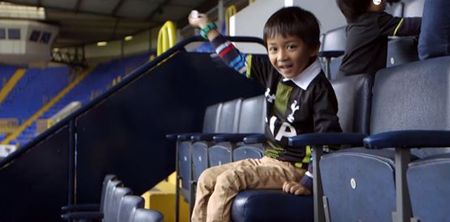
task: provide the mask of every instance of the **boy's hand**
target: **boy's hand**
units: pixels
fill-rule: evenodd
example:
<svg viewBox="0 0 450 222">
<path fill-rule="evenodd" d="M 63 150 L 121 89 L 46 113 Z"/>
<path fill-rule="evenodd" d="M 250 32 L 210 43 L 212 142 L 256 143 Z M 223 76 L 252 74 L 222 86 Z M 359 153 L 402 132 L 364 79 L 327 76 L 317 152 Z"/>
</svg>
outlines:
<svg viewBox="0 0 450 222">
<path fill-rule="evenodd" d="M 284 192 L 290 193 L 296 195 L 311 195 L 311 191 L 307 188 L 303 186 L 299 183 L 294 181 L 290 181 L 288 182 L 284 182 L 284 183 L 282 188 Z"/>
<path fill-rule="evenodd" d="M 209 20 L 206 14 L 201 13 L 197 12 L 199 11 L 193 10 L 188 17 L 189 23 L 191 26 L 202 29 L 202 28 L 206 27 L 206 26 L 209 22 Z"/>
</svg>

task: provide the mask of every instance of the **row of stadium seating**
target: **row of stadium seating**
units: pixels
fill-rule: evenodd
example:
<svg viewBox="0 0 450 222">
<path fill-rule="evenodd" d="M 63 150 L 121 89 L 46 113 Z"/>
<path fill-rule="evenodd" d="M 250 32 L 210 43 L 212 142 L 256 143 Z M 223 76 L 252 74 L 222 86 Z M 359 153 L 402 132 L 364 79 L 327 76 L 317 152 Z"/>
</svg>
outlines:
<svg viewBox="0 0 450 222">
<path fill-rule="evenodd" d="M 346 46 L 346 26 L 333 29 L 328 31 L 321 36 L 321 47 L 319 52 L 319 56 L 322 60 L 323 68 L 329 79 L 336 79 L 339 72 L 339 67 L 342 61 Z M 417 37 L 398 37 L 388 40 L 388 46 L 386 67 L 390 67 L 416 61 L 418 61 L 417 43 Z"/>
<path fill-rule="evenodd" d="M 316 210 L 323 212 L 317 215 L 336 221 L 388 221 L 397 218 L 401 221 L 409 220 L 412 205 L 412 215 L 421 221 L 444 221 L 450 217 L 449 213 L 443 206 L 450 201 L 450 190 L 445 188 L 450 184 L 450 179 L 445 175 L 450 163 L 450 148 L 429 148 L 431 147 L 450 147 L 450 138 L 448 117 L 450 113 L 449 99 L 450 57 L 442 57 L 388 68 L 378 71 L 374 78 L 370 75 L 364 74 L 342 78 L 332 81 L 339 103 L 339 117 L 344 134 L 318 134 L 302 135 L 289 139 L 292 146 L 312 145 L 315 149 L 316 168 L 315 172 L 317 185 L 323 180 L 322 186 L 316 185 L 315 198 Z M 242 154 L 237 158 L 237 151 L 246 144 L 238 141 L 255 142 L 253 134 L 241 134 L 237 136 L 220 136 L 220 133 L 261 133 L 261 128 L 255 128 L 249 131 L 239 131 L 240 116 L 257 110 L 261 111 L 252 121 L 260 121 L 264 107 L 261 96 L 242 101 L 238 99 L 209 107 L 205 114 L 203 133 L 169 135 L 171 139 L 177 138 L 178 156 L 178 169 L 183 196 L 192 203 L 193 193 L 187 194 L 195 188 L 195 182 L 202 170 L 208 167 L 243 158 Z M 254 191 L 241 192 L 235 199 L 232 210 L 233 221 L 254 221 L 260 219 L 286 221 L 311 221 L 313 217 L 312 197 L 301 197 L 284 194 L 279 191 Z M 343 149 L 320 157 L 321 146 L 326 144 L 356 146 L 365 146 L 366 148 Z M 257 146 L 246 150 L 253 150 L 255 155 L 247 155 L 252 158 L 262 156 L 261 147 Z M 247 111 L 243 105 L 246 101 L 258 100 L 257 104 Z M 228 124 L 227 130 L 218 128 Z"/>
<path fill-rule="evenodd" d="M 264 95 L 250 98 L 244 100 L 240 98 L 222 103 L 215 104 L 207 108 L 204 116 L 203 129 L 202 133 L 171 134 L 167 137 L 177 141 L 177 165 L 178 179 L 181 180 L 181 192 L 184 197 L 189 203 L 195 187 L 191 187 L 198 178 L 202 171 L 208 167 L 219 165 L 229 162 L 251 157 L 258 158 L 262 157 L 262 147 L 258 146 L 247 146 L 241 143 L 231 143 L 231 139 L 238 141 L 247 135 L 260 134 L 264 134 L 265 110 L 265 100 Z"/>
<path fill-rule="evenodd" d="M 17 67 L 9 65 L 2 65 L 0 71 L 0 78 L 1 76 L 0 83 L 0 89 L 3 88 L 6 83 L 14 73 L 17 69 Z"/>
<path fill-rule="evenodd" d="M 339 67 L 346 47 L 346 26 L 342 26 L 334 29 L 329 30 L 321 35 L 321 46 L 319 55 L 322 59 L 323 67 L 329 79 L 335 79 L 339 71 Z M 387 67 L 413 62 L 418 60 L 417 51 L 417 37 L 393 37 L 388 43 L 388 51 L 386 63 Z M 386 12 L 398 17 L 421 17 L 425 0 L 405 0 L 397 3 L 387 4 Z"/>
<path fill-rule="evenodd" d="M 157 211 L 154 210 L 144 209 L 144 199 L 139 196 L 133 195 L 131 189 L 124 186 L 122 182 L 114 175 L 106 175 L 103 181 L 102 187 L 101 198 L 99 204 L 80 204 L 61 207 L 63 212 L 62 217 L 64 220 L 71 221 L 96 221 L 100 220 L 106 222 L 163 222 L 163 215 Z"/>
<path fill-rule="evenodd" d="M 31 68 L 27 70 L 24 76 L 17 84 L 6 99 L 0 105 L 2 109 L 0 113 L 0 118 L 17 118 L 21 124 L 36 112 L 59 92 L 70 83 L 70 71 L 68 67 L 64 66 L 62 67 L 51 67 L 44 69 Z M 148 61 L 149 53 L 145 53 L 139 55 L 128 57 L 124 59 L 117 59 L 107 62 L 99 64 L 94 71 L 93 71 L 74 88 L 39 118 L 42 119 L 48 119 L 73 101 L 79 101 L 83 104 L 85 104 L 111 87 L 113 80 L 119 76 L 123 77 L 135 68 Z M 16 139 L 12 141 L 12 144 L 19 144 L 22 146 L 26 144 L 38 134 L 36 121 L 21 133 Z M 6 73 L 11 72 L 10 78 L 15 70 L 9 66 L 2 66 L 1 71 Z"/>
</svg>

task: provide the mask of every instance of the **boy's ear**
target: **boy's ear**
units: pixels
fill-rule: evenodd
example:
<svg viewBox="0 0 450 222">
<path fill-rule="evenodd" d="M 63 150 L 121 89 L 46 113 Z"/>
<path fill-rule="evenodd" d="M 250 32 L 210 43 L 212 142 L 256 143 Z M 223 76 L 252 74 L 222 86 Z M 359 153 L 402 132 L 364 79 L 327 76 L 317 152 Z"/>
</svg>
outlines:
<svg viewBox="0 0 450 222">
<path fill-rule="evenodd" d="M 310 57 L 314 57 L 318 56 L 320 47 L 320 45 L 310 48 L 311 52 L 310 50 L 311 54 L 310 52 Z"/>
</svg>

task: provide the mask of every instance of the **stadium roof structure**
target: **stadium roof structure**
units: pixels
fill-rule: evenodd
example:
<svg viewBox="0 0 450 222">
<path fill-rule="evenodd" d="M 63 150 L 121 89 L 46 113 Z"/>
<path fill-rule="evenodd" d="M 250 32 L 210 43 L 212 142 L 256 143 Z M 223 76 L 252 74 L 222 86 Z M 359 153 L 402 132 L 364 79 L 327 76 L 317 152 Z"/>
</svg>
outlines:
<svg viewBox="0 0 450 222">
<path fill-rule="evenodd" d="M 36 10 L 45 10 L 45 18 L 36 20 L 59 26 L 60 30 L 54 46 L 62 48 L 73 46 L 79 46 L 100 41 L 106 41 L 120 39 L 133 34 L 162 25 L 165 21 L 170 20 L 178 24 L 186 24 L 187 16 L 193 8 L 201 11 L 205 11 L 217 5 L 217 1 L 205 0 L 2 0 L 2 2 L 20 5 L 37 7 Z M 5 18 L 1 14 L 0 17 Z"/>
</svg>

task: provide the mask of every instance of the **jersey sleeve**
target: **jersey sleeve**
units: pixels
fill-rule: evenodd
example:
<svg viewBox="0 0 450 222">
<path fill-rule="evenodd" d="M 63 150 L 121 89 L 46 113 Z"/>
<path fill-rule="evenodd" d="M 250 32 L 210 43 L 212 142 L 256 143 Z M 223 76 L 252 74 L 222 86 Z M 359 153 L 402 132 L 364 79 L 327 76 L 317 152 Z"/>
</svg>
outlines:
<svg viewBox="0 0 450 222">
<path fill-rule="evenodd" d="M 392 15 L 383 12 L 379 16 L 377 20 L 380 34 L 384 36 L 414 36 L 419 35 L 420 31 L 421 22 L 421 18 L 417 17 L 404 17 L 406 18 L 398 17 L 393 17 Z"/>
<path fill-rule="evenodd" d="M 268 77 L 271 73 L 272 69 L 270 62 L 266 55 L 259 55 L 245 54 L 240 52 L 231 42 L 226 40 L 221 34 L 211 41 L 212 46 L 214 47 L 215 51 L 219 56 L 227 65 L 248 78 L 254 78 L 258 80 L 261 84 L 266 85 Z"/>
<path fill-rule="evenodd" d="M 315 90 L 315 96 L 313 102 L 313 114 L 314 132 L 341 132 L 341 128 L 338 119 L 337 115 L 338 107 L 337 100 L 333 89 L 331 85 L 327 80 L 323 80 L 322 83 L 318 84 Z"/>
<path fill-rule="evenodd" d="M 313 164 L 309 162 L 308 169 L 305 173 L 303 177 L 301 178 L 299 183 L 304 187 L 308 189 L 312 192 L 313 192 L 313 166 L 312 168 Z"/>
</svg>

